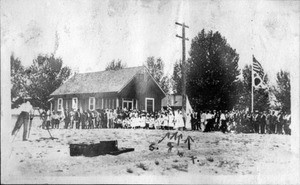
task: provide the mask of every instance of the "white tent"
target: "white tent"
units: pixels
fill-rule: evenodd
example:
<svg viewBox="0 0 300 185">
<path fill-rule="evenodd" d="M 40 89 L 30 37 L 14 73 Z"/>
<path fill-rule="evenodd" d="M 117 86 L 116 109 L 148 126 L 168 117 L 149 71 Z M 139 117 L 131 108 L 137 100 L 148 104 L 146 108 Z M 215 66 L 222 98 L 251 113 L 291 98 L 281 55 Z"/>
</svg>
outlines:
<svg viewBox="0 0 300 185">
<path fill-rule="evenodd" d="M 187 118 L 186 125 L 186 129 L 190 130 L 192 129 L 191 122 L 191 116 L 190 116 L 193 111 L 193 110 L 189 101 L 188 97 L 186 95 L 186 112 Z"/>
</svg>

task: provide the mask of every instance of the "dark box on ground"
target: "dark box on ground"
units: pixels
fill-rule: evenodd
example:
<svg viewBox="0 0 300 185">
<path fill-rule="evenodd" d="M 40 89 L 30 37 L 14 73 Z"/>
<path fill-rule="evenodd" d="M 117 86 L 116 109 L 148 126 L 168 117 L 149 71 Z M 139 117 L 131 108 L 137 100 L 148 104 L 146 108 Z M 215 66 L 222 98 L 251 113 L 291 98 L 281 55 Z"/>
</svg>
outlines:
<svg viewBox="0 0 300 185">
<path fill-rule="evenodd" d="M 112 140 L 114 141 L 101 141 L 100 143 L 92 144 L 83 144 L 85 143 L 79 144 L 70 144 L 70 156 L 82 156 L 91 157 L 96 156 L 109 154 L 112 155 L 118 155 L 122 153 L 133 151 L 134 151 L 134 148 L 118 148 L 118 144 L 117 140 Z"/>
<path fill-rule="evenodd" d="M 109 152 L 118 151 L 118 145 L 117 140 L 113 140 L 115 141 L 101 141 L 100 143 L 92 144 L 70 144 L 70 156 L 81 156 L 81 155 L 89 157 L 95 156 L 108 154 Z"/>
</svg>

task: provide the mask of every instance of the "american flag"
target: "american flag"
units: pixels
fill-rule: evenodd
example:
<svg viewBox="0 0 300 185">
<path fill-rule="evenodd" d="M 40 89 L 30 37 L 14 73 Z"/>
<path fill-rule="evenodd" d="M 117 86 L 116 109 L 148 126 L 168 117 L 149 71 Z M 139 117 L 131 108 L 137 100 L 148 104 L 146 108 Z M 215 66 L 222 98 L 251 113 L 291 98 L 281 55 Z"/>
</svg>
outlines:
<svg viewBox="0 0 300 185">
<path fill-rule="evenodd" d="M 253 71 L 257 73 L 263 81 L 264 78 L 264 71 L 260 63 L 256 60 L 254 56 L 253 57 Z"/>
</svg>

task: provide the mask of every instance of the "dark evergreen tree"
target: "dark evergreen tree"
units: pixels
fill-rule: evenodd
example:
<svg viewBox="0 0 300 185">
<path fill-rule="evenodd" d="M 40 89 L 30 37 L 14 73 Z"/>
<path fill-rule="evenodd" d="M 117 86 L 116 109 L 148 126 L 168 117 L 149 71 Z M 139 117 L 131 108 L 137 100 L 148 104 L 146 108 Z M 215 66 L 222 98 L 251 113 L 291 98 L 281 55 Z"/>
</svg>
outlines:
<svg viewBox="0 0 300 185">
<path fill-rule="evenodd" d="M 277 73 L 277 80 L 276 78 L 277 83 L 277 87 L 275 88 L 274 89 L 274 94 L 278 102 L 280 103 L 282 111 L 290 113 L 291 109 L 291 91 L 290 80 L 290 76 L 289 72 L 281 70 L 281 71 Z"/>
<path fill-rule="evenodd" d="M 231 48 L 224 37 L 218 32 L 213 33 L 212 31 L 206 32 L 203 30 L 192 40 L 190 52 L 190 57 L 187 64 L 187 94 L 191 102 L 192 106 L 196 108 L 196 110 L 203 109 L 229 110 L 233 108 L 238 98 L 237 85 L 240 72 L 238 68 L 239 55 L 236 52 L 236 50 Z"/>
<path fill-rule="evenodd" d="M 181 71 L 182 64 L 181 60 L 179 61 L 177 61 L 174 65 L 173 73 L 172 78 L 172 88 L 174 93 L 177 94 L 181 94 L 182 92 L 182 69 Z"/>
</svg>

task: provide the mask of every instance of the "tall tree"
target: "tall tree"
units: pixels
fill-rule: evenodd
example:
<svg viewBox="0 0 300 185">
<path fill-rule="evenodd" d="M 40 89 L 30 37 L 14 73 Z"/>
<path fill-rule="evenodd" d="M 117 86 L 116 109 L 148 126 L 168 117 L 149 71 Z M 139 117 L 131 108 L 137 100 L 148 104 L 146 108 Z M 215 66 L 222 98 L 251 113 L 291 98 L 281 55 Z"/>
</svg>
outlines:
<svg viewBox="0 0 300 185">
<path fill-rule="evenodd" d="M 174 93 L 177 94 L 181 94 L 182 92 L 182 69 L 181 71 L 182 64 L 181 59 L 180 61 L 176 61 L 174 65 L 173 73 L 172 78 L 172 88 Z"/>
<path fill-rule="evenodd" d="M 126 68 L 127 64 L 126 63 L 122 63 L 122 61 L 120 59 L 116 60 L 115 59 L 113 60 L 109 63 L 107 65 L 105 69 L 106 71 L 113 70 L 119 70 L 125 68 Z"/>
<path fill-rule="evenodd" d="M 238 85 L 239 99 L 237 103 L 234 107 L 234 108 L 239 110 L 243 110 L 247 108 L 249 111 L 251 108 L 251 88 L 252 84 L 251 77 L 251 69 L 252 71 L 251 65 L 245 65 L 243 69 L 242 70 L 242 75 L 243 77 L 240 81 L 239 79 Z"/>
<path fill-rule="evenodd" d="M 242 70 L 243 79 L 242 79 L 239 88 L 238 86 L 239 92 L 239 98 L 238 102 L 236 106 L 237 109 L 243 109 L 248 108 L 248 110 L 251 110 L 251 101 L 252 73 L 252 66 L 250 65 L 246 65 Z M 257 89 L 254 88 L 253 92 L 254 94 L 254 111 L 256 110 L 261 111 L 265 111 L 269 110 L 270 105 L 269 96 L 269 91 L 270 90 L 261 88 Z M 263 80 L 264 84 L 268 84 L 269 80 L 268 79 L 268 75 L 266 74 Z"/>
<path fill-rule="evenodd" d="M 26 82 L 24 66 L 22 65 L 20 59 L 18 58 L 14 58 L 16 57 L 12 54 L 10 58 L 11 72 L 11 86 L 12 84 L 11 91 L 11 108 L 18 108 L 20 104 L 22 104 L 25 97 L 26 97 L 26 93 L 25 86 Z"/>
<path fill-rule="evenodd" d="M 55 58 L 53 54 L 51 56 L 45 55 L 40 55 L 35 59 L 33 60 L 33 64 L 26 70 L 28 82 L 26 86 L 26 90 L 31 100 L 30 99 L 31 104 L 35 107 L 39 107 L 46 110 L 50 109 L 50 105 L 48 101 L 51 93 L 57 89 L 62 83 L 68 79 L 71 73 L 71 69 L 67 66 L 63 66 L 63 62 L 61 58 Z"/>
<path fill-rule="evenodd" d="M 277 73 L 277 80 L 276 78 L 277 84 L 277 88 L 274 88 L 274 94 L 278 102 L 280 103 L 282 111 L 290 113 L 291 109 L 291 96 L 290 77 L 290 73 L 286 71 L 280 70 L 281 71 Z"/>
<path fill-rule="evenodd" d="M 160 58 L 155 59 L 153 56 L 152 57 L 148 57 L 146 61 L 146 66 L 148 69 L 150 73 L 156 81 L 161 87 L 164 91 L 165 93 L 169 93 L 170 85 L 170 79 L 166 76 L 164 74 L 164 63 L 162 59 Z"/>
<path fill-rule="evenodd" d="M 218 32 L 213 33 L 212 31 L 206 32 L 204 29 L 192 40 L 190 52 L 190 57 L 187 63 L 188 68 L 187 71 L 187 95 L 188 95 L 192 105 L 197 110 L 202 109 L 231 110 L 237 101 L 237 90 L 238 76 L 240 73 L 238 66 L 239 56 L 233 48 L 229 45 L 224 37 Z"/>
</svg>

